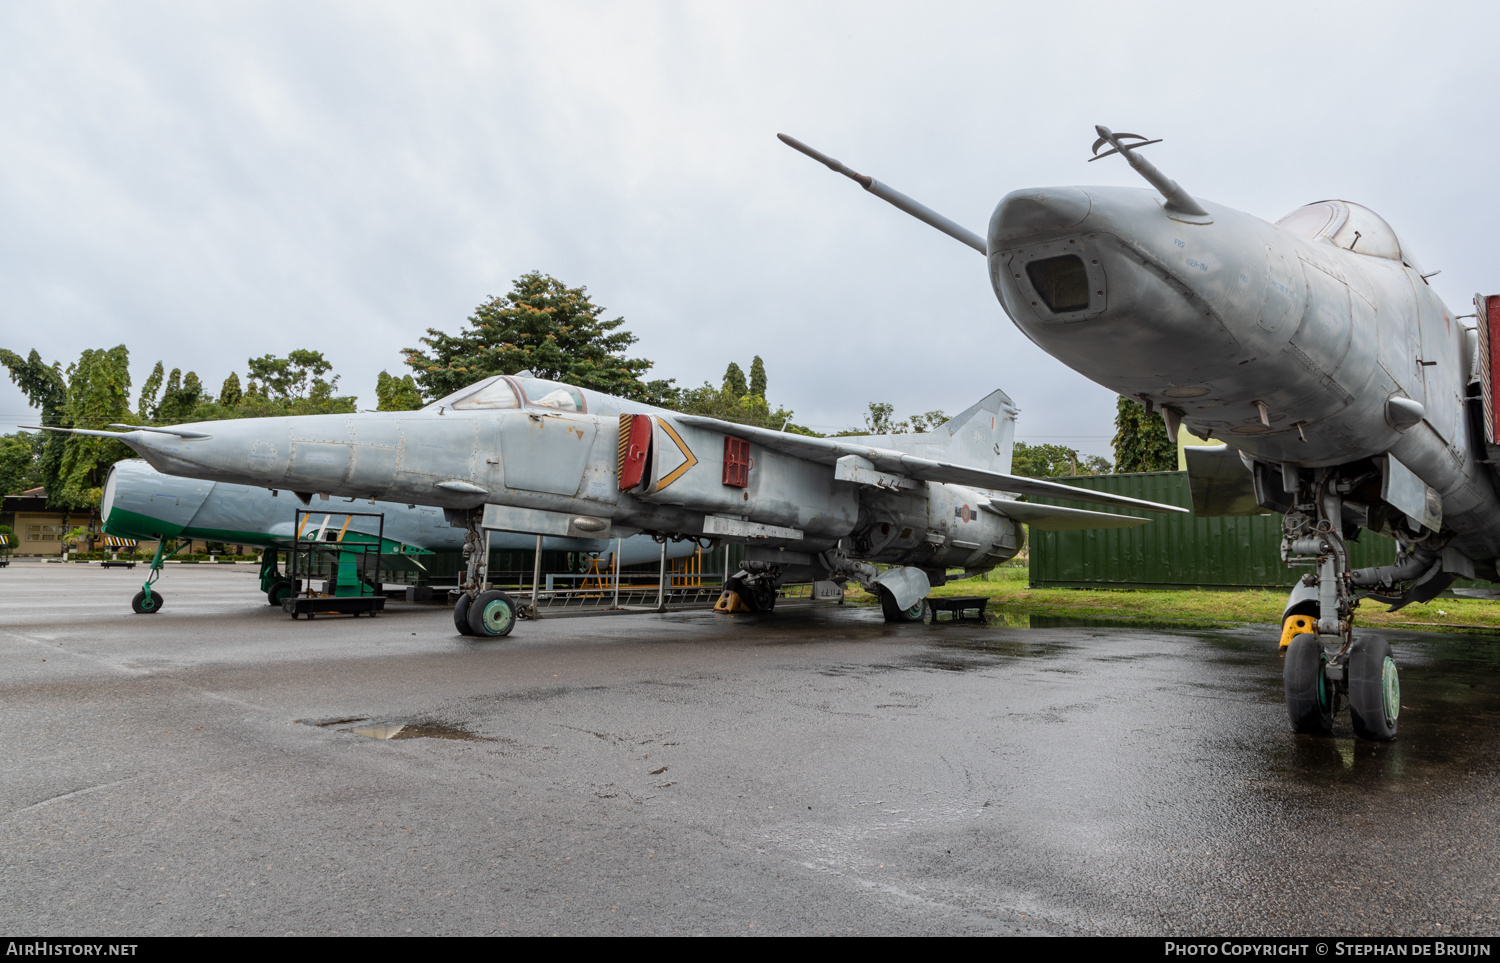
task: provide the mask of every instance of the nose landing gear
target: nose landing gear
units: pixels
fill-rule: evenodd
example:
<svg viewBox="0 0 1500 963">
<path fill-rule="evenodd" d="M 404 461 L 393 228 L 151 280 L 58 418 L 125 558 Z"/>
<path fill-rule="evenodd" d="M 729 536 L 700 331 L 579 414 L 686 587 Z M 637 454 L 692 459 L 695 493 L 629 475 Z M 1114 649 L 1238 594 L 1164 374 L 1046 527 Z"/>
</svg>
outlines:
<svg viewBox="0 0 1500 963">
<path fill-rule="evenodd" d="M 160 593 L 153 591 L 153 585 L 160 577 L 164 560 L 164 550 L 167 539 L 161 537 L 146 579 L 140 592 L 136 593 L 131 602 L 132 611 L 137 614 L 156 614 L 161 608 L 163 597 Z M 165 553 L 165 557 L 169 557 L 186 547 L 189 543 L 182 543 L 169 553 Z"/>
<path fill-rule="evenodd" d="M 1316 566 L 1293 592 L 1280 643 L 1285 650 L 1284 687 L 1290 725 L 1295 733 L 1331 733 L 1333 717 L 1343 701 L 1347 702 L 1355 735 L 1364 740 L 1389 741 L 1397 738 L 1400 707 L 1399 673 L 1386 639 L 1353 636 L 1353 619 L 1359 600 L 1367 597 L 1399 606 L 1435 597 L 1454 577 L 1443 571 L 1436 550 L 1405 543 L 1394 565 L 1352 571 L 1348 564 L 1341 492 L 1345 487 L 1335 469 L 1326 469 L 1309 491 L 1299 480 L 1293 510 L 1285 514 L 1282 561 L 1310 563 Z"/>
</svg>

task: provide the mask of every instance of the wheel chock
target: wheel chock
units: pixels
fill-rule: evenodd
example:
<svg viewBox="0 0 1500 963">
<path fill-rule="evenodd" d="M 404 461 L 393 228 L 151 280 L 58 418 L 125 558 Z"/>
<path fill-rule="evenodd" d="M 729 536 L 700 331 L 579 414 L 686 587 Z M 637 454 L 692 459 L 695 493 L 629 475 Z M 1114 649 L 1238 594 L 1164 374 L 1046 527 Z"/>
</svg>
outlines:
<svg viewBox="0 0 1500 963">
<path fill-rule="evenodd" d="M 1286 650 L 1295 635 L 1307 633 L 1315 634 L 1316 628 L 1316 620 L 1309 616 L 1303 615 L 1292 615 L 1287 618 L 1284 623 L 1279 645 L 1279 650 Z"/>
<path fill-rule="evenodd" d="M 751 611 L 737 592 L 730 590 L 724 590 L 714 606 L 714 612 L 736 613 Z"/>
</svg>

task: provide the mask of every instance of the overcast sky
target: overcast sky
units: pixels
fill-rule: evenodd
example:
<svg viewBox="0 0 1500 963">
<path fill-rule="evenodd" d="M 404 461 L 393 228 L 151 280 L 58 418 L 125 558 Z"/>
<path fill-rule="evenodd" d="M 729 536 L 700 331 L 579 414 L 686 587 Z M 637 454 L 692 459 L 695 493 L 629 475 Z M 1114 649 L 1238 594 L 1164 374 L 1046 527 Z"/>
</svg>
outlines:
<svg viewBox="0 0 1500 963">
<path fill-rule="evenodd" d="M 1096 123 L 1165 139 L 1150 156 L 1190 192 L 1273 220 L 1307 201 L 1336 196 L 1371 205 L 1395 226 L 1458 314 L 1476 291 L 1499 292 L 1496 66 L 1485 45 L 1500 25 L 1496 4 L 807 3 L 297 3 L 0 3 L 0 346 L 70 363 L 86 348 L 127 344 L 137 387 L 156 361 L 196 371 L 213 390 L 250 355 L 321 349 L 367 408 L 379 370 L 403 371 L 400 352 L 430 326 L 456 331 L 475 306 L 533 268 L 582 286 L 641 339 L 634 350 L 681 384 L 717 383 L 727 362 L 764 356 L 773 400 L 820 429 L 857 424 L 868 401 L 891 401 L 899 413 L 960 409 L 1000 386 L 1022 407 L 1020 437 L 1108 455 L 1115 397 L 1035 349 L 1007 320 L 989 288 L 982 258 L 778 143 L 777 131 L 791 133 L 982 233 L 993 205 L 1012 188 L 1058 184 L 1140 184 L 1123 162 L 1085 163 Z M 0 432 L 34 417 L 7 378 L 0 385 Z"/>
</svg>

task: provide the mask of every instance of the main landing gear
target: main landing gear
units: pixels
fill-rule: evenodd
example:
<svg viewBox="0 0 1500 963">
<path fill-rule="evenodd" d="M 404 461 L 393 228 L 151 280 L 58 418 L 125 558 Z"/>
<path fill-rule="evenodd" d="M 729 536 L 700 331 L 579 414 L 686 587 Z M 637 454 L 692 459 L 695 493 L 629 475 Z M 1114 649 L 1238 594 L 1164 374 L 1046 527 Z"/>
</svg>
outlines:
<svg viewBox="0 0 1500 963">
<path fill-rule="evenodd" d="M 882 586 L 878 586 L 880 604 L 885 621 L 898 623 L 907 622 L 923 622 L 927 604 L 925 598 L 919 599 L 909 608 L 902 609 L 891 590 Z"/>
<path fill-rule="evenodd" d="M 471 511 L 463 552 L 466 562 L 465 577 L 453 611 L 455 629 L 462 635 L 481 637 L 503 637 L 511 634 L 519 615 L 519 607 L 511 596 L 500 590 L 482 590 L 487 574 L 488 561 L 485 541 L 477 524 L 478 514 Z"/>
</svg>

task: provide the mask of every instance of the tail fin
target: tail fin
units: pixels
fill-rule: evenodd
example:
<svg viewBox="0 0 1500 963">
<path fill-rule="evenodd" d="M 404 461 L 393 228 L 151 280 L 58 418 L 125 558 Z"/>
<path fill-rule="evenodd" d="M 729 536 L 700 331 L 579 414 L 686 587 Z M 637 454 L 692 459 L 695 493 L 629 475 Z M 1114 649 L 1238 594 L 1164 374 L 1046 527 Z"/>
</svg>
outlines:
<svg viewBox="0 0 1500 963">
<path fill-rule="evenodd" d="M 1004 392 L 997 389 L 977 403 L 930 432 L 879 436 L 862 436 L 879 445 L 927 458 L 1009 475 L 1011 468 L 1016 416 L 1020 411 Z"/>
</svg>

